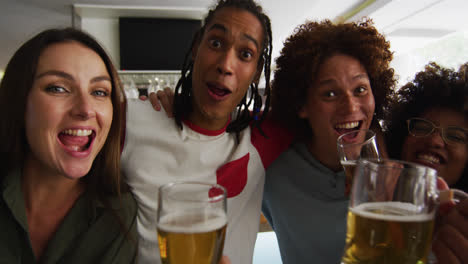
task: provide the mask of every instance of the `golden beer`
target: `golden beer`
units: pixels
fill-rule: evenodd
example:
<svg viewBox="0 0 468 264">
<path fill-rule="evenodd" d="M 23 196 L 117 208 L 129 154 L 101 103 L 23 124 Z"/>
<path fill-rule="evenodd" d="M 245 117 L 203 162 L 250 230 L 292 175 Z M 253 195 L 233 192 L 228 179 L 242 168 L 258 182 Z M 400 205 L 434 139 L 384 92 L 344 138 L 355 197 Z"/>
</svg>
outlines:
<svg viewBox="0 0 468 264">
<path fill-rule="evenodd" d="M 350 208 L 348 213 L 346 243 L 345 252 L 341 262 L 344 264 L 423 264 L 427 263 L 427 257 L 431 246 L 433 227 L 434 227 L 433 214 L 417 214 L 415 206 L 411 204 L 399 202 L 380 202 L 376 203 L 364 203 L 354 208 Z"/>
<path fill-rule="evenodd" d="M 203 215 L 181 215 L 177 216 L 171 215 L 167 215 L 162 217 L 158 225 L 158 237 L 161 259 L 163 264 L 217 264 L 220 260 L 222 255 L 227 223 L 226 215 L 213 215 L 206 217 Z"/>
</svg>

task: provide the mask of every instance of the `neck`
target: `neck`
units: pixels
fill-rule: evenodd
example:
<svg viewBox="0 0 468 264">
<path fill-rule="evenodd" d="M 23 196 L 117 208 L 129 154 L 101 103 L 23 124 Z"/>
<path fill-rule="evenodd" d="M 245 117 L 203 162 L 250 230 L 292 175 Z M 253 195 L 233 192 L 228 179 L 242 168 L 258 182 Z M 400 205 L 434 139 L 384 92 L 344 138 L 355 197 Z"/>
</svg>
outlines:
<svg viewBox="0 0 468 264">
<path fill-rule="evenodd" d="M 311 141 L 310 141 L 306 143 L 308 149 L 312 156 L 322 164 L 334 172 L 338 172 L 342 170 L 343 170 L 343 168 L 340 163 L 339 160 L 336 149 L 334 150 L 329 148 L 321 147 L 317 144 Z"/>
<path fill-rule="evenodd" d="M 28 159 L 23 167 L 22 180 L 22 189 L 25 200 L 27 211 L 32 211 L 46 209 L 53 209 L 62 207 L 65 204 L 73 203 L 81 194 L 84 190 L 84 185 L 79 179 L 69 179 L 62 175 L 52 173 L 39 166 L 32 160 Z"/>
<path fill-rule="evenodd" d="M 84 190 L 84 186 L 82 182 L 77 179 L 69 179 L 62 175 L 53 172 L 36 159 L 32 159 L 30 155 L 23 166 L 22 181 L 22 189 L 25 202 L 28 231 L 32 248 L 37 259 L 40 260 L 49 242 L 63 220 L 78 198 Z"/>
<path fill-rule="evenodd" d="M 189 115 L 188 119 L 190 122 L 196 126 L 206 130 L 215 131 L 223 129 L 226 126 L 230 119 L 229 117 L 208 119 L 201 115 L 197 114 L 193 112 Z"/>
</svg>

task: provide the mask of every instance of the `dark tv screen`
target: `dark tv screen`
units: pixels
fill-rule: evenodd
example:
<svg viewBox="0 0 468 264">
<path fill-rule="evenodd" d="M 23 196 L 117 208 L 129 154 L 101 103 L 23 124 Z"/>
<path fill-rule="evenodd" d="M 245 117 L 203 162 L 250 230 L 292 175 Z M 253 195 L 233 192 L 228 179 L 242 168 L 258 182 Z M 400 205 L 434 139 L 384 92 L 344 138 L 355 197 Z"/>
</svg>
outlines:
<svg viewBox="0 0 468 264">
<path fill-rule="evenodd" d="M 120 66 L 121 70 L 180 70 L 182 66 L 185 55 L 189 48 L 194 34 L 201 26 L 201 20 L 177 19 L 141 18 L 127 18 L 121 17 L 119 20 L 120 56 Z"/>
</svg>

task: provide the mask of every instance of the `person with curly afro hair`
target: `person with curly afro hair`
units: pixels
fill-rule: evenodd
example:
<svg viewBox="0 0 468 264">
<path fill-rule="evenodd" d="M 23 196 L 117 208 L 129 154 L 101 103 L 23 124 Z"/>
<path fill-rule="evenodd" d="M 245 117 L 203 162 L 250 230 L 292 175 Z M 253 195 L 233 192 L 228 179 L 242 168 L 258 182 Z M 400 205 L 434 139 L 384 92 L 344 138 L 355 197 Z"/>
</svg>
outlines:
<svg viewBox="0 0 468 264">
<path fill-rule="evenodd" d="M 283 263 L 340 263 L 345 244 L 347 207 L 349 200 L 345 192 L 345 175 L 339 160 L 337 150 L 337 138 L 344 133 L 357 129 L 380 128 L 378 121 L 383 118 L 385 102 L 392 92 L 396 84 L 394 70 L 389 66 L 393 56 L 389 43 L 382 34 L 377 31 L 371 20 L 365 19 L 360 22 L 334 24 L 328 20 L 320 22 L 307 22 L 297 27 L 294 32 L 285 42 L 280 55 L 276 60 L 276 68 L 272 85 L 272 118 L 296 132 L 296 142 L 273 163 L 267 171 L 262 210 L 277 235 Z"/>
<path fill-rule="evenodd" d="M 468 64 L 463 65 L 458 72 L 447 68 L 442 67 L 432 61 L 426 66 L 424 71 L 417 73 L 414 80 L 403 86 L 393 97 L 390 101 L 385 125 L 386 129 L 385 136 L 387 144 L 387 149 L 391 157 L 418 163 L 436 169 L 439 176 L 443 178 L 451 188 L 455 188 L 467 192 L 468 188 L 468 76 L 467 70 Z M 446 223 L 439 228 L 437 238 L 433 244 L 433 251 L 437 254 L 440 260 L 444 259 L 449 263 L 464 263 L 468 258 L 468 233 L 460 230 L 468 230 L 468 222 L 466 218 L 468 214 L 468 200 L 456 207 L 446 219 Z M 453 246 L 447 251 L 447 245 Z"/>
<path fill-rule="evenodd" d="M 459 72 L 441 67 L 433 62 L 426 66 L 424 71 L 417 73 L 414 80 L 403 86 L 393 97 L 389 108 L 386 137 L 388 151 L 391 157 L 419 163 L 436 169 L 441 177 L 452 187 L 468 191 L 468 110 L 464 107 L 468 99 L 468 81 L 463 70 Z"/>
</svg>

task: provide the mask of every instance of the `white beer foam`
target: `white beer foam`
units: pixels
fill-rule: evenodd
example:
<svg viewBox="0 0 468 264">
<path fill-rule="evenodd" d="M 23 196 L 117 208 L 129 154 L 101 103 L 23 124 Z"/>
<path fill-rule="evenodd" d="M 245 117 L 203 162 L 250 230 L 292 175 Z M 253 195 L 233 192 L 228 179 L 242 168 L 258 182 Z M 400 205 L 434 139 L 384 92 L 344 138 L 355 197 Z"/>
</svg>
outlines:
<svg viewBox="0 0 468 264">
<path fill-rule="evenodd" d="M 195 215 L 193 214 L 175 213 L 162 216 L 159 222 L 158 228 L 166 232 L 183 233 L 202 233 L 220 229 L 227 224 L 227 218 L 225 214 L 211 215 L 206 217 L 201 214 Z"/>
<path fill-rule="evenodd" d="M 375 219 L 380 220 L 392 221 L 405 222 L 419 222 L 432 220 L 434 216 L 434 213 L 426 213 L 422 214 L 418 213 L 418 208 L 414 205 L 409 203 L 397 202 L 377 202 L 375 203 L 364 203 L 350 209 L 355 215 L 359 215 L 363 217 Z M 386 210 L 382 213 L 378 213 L 368 212 L 371 210 L 377 210 L 381 211 Z"/>
</svg>

